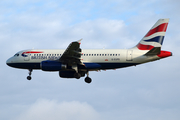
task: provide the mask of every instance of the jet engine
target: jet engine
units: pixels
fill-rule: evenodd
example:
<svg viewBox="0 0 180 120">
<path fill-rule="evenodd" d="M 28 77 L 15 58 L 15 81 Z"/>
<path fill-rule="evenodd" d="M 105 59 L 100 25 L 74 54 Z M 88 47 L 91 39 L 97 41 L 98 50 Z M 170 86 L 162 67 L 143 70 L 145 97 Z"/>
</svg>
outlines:
<svg viewBox="0 0 180 120">
<path fill-rule="evenodd" d="M 60 63 L 62 62 L 56 61 L 52 61 L 46 60 L 48 61 L 42 61 L 40 65 L 42 70 L 45 71 L 56 71 L 65 70 L 67 67 L 67 65 Z"/>
<path fill-rule="evenodd" d="M 76 72 L 74 71 L 59 71 L 59 76 L 63 78 L 75 78 L 74 75 Z"/>
</svg>

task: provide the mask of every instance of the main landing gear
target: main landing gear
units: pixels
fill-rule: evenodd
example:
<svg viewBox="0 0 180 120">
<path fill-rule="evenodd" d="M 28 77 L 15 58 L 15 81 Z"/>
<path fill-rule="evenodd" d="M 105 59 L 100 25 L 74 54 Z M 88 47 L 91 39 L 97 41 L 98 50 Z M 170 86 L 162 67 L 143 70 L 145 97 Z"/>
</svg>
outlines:
<svg viewBox="0 0 180 120">
<path fill-rule="evenodd" d="M 81 78 L 79 77 L 83 76 L 78 72 L 78 68 L 77 65 L 72 65 L 72 69 L 76 70 L 75 71 L 74 76 L 74 78 L 79 79 Z"/>
<path fill-rule="evenodd" d="M 80 73 L 76 72 L 74 75 L 74 78 L 79 79 L 81 79 L 79 78 L 85 76 L 85 73 Z M 86 83 L 91 83 L 92 81 L 92 80 L 89 76 L 89 72 L 87 70 L 87 74 L 86 72 L 87 76 L 84 80 Z"/>
<path fill-rule="evenodd" d="M 80 73 L 75 73 L 74 76 L 76 79 L 80 79 L 81 75 Z"/>
<path fill-rule="evenodd" d="M 31 80 L 32 79 L 31 76 L 33 70 L 32 69 L 28 69 L 29 71 L 29 76 L 27 76 L 27 80 Z"/>
</svg>

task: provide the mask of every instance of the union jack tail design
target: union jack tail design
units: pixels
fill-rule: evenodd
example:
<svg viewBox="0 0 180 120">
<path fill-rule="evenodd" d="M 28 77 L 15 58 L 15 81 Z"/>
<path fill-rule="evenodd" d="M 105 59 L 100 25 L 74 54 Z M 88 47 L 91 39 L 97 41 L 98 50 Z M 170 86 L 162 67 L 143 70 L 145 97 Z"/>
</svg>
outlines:
<svg viewBox="0 0 180 120">
<path fill-rule="evenodd" d="M 136 46 L 139 50 L 150 50 L 154 48 L 155 47 L 161 47 L 163 43 L 164 38 L 166 31 L 168 25 L 169 19 L 159 19 L 155 24 L 149 31 Z"/>
</svg>

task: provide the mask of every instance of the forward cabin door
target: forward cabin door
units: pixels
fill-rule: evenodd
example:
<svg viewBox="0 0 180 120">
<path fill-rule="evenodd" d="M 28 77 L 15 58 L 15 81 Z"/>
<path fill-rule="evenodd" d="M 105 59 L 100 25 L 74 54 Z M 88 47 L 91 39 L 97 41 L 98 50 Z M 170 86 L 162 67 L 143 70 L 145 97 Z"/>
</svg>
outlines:
<svg viewBox="0 0 180 120">
<path fill-rule="evenodd" d="M 132 61 L 133 60 L 132 57 L 133 50 L 127 50 L 126 62 L 127 61 Z"/>
<path fill-rule="evenodd" d="M 24 56 L 24 61 L 29 61 L 30 59 L 30 55 L 28 54 L 26 54 L 25 58 Z"/>
</svg>

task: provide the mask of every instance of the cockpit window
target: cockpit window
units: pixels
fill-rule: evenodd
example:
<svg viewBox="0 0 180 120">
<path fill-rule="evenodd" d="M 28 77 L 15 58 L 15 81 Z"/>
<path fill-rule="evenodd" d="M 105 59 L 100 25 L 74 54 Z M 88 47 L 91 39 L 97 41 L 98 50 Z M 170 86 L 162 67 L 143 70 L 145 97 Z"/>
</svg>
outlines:
<svg viewBox="0 0 180 120">
<path fill-rule="evenodd" d="M 19 56 L 18 52 L 17 54 L 13 55 L 15 56 Z"/>
</svg>

